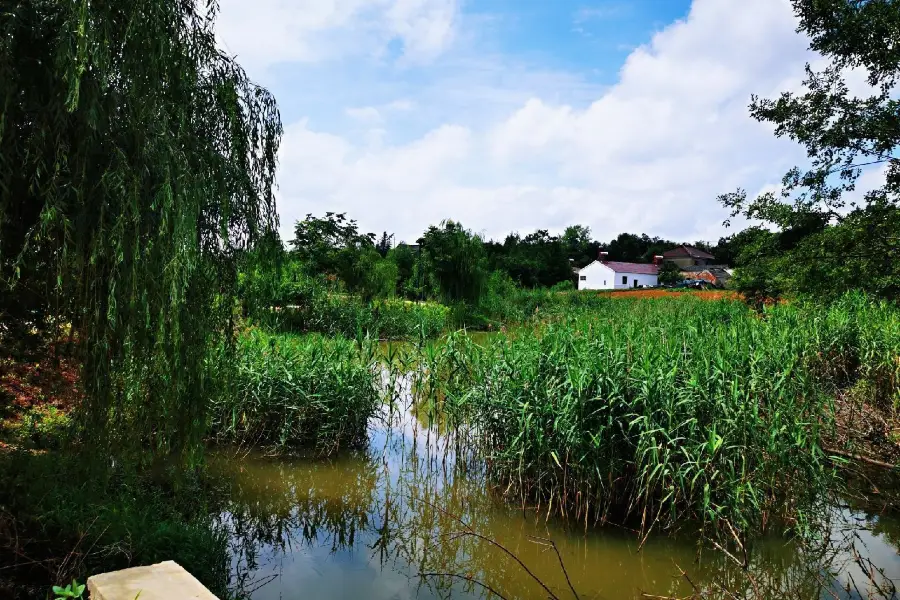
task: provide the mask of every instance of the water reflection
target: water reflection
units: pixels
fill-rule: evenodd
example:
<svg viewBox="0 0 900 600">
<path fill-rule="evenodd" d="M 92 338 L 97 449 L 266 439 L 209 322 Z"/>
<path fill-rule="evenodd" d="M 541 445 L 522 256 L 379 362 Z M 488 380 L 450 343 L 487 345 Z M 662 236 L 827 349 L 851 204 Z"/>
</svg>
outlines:
<svg viewBox="0 0 900 600">
<path fill-rule="evenodd" d="M 639 598 L 643 593 L 663 597 L 687 597 L 698 588 L 741 596 L 755 591 L 757 597 L 840 598 L 892 597 L 890 577 L 900 574 L 897 519 L 869 516 L 849 506 L 823 507 L 821 525 L 827 532 L 819 549 L 800 549 L 782 539 L 760 540 L 747 550 L 751 576 L 737 564 L 745 559 L 736 547 L 732 558 L 712 548 L 698 548 L 694 540 L 653 535 L 642 544 L 636 532 L 620 528 L 585 528 L 584 524 L 546 520 L 546 508 L 504 505 L 485 482 L 483 468 L 468 455 L 466 445 L 450 434 L 440 435 L 422 412 L 411 408 L 392 412 L 386 409 L 371 425 L 369 450 L 329 459 L 273 459 L 258 455 L 220 452 L 211 463 L 227 484 L 231 510 L 221 517 L 232 532 L 234 584 L 255 600 L 304 597 L 322 599 L 487 598 L 485 588 L 452 574 L 479 580 L 509 598 L 547 598 L 549 594 L 504 551 L 469 532 L 491 537 L 515 555 L 558 597 L 573 597 L 554 550 L 536 541 L 535 537 L 554 539 L 572 584 L 582 599 Z M 863 555 L 885 571 L 882 576 L 860 559 Z M 449 574 L 421 577 L 421 573 Z"/>
</svg>

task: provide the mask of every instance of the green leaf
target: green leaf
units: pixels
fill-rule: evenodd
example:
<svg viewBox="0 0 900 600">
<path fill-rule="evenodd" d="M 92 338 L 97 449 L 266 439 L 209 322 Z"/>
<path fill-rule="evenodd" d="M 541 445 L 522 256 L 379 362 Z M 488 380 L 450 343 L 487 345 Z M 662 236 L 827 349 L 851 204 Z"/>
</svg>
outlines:
<svg viewBox="0 0 900 600">
<path fill-rule="evenodd" d="M 554 460 L 559 467 L 561 468 L 561 464 L 558 457 L 557 453 L 555 451 L 551 451 L 551 455 Z"/>
</svg>

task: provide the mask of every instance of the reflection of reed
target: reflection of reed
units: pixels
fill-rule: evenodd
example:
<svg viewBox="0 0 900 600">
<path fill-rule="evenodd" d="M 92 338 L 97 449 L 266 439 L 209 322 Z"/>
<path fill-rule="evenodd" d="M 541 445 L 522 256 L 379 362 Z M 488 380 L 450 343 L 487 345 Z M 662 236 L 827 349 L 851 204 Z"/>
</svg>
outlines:
<svg viewBox="0 0 900 600">
<path fill-rule="evenodd" d="M 828 598 L 839 600 L 892 600 L 898 597 L 896 580 L 889 577 L 872 559 L 866 542 L 859 533 L 866 530 L 859 521 L 879 522 L 843 508 L 836 502 L 822 504 L 818 513 L 820 517 L 816 523 L 809 523 L 810 533 L 796 543 L 796 551 L 791 554 L 772 552 L 772 546 L 759 548 L 743 562 L 726 549 L 721 549 L 718 555 L 719 563 L 724 556 L 725 564 L 718 564 L 706 573 L 702 584 L 697 584 L 679 567 L 680 574 L 691 587 L 690 598 L 698 600 L 726 599 L 737 600 L 760 600 L 770 598 L 805 600 Z M 677 596 L 662 596 L 644 593 L 642 597 L 675 600 Z"/>
<path fill-rule="evenodd" d="M 249 595 L 252 590 L 268 582 L 251 581 L 249 574 L 257 569 L 260 549 L 264 547 L 271 551 L 287 553 L 304 544 L 330 544 L 332 552 L 354 547 L 360 533 L 370 529 L 370 505 L 377 478 L 377 465 L 363 457 L 354 456 L 349 459 L 306 461 L 274 461 L 260 457 L 246 458 L 240 469 L 221 479 L 228 484 L 229 512 L 221 517 L 230 534 L 236 586 L 243 594 Z M 217 471 L 228 467 L 213 461 L 212 470 Z"/>
</svg>

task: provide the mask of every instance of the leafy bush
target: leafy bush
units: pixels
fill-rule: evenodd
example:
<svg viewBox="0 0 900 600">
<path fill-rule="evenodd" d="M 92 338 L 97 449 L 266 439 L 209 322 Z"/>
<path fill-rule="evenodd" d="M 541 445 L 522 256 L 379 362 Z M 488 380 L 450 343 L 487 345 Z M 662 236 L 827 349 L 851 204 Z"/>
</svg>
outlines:
<svg viewBox="0 0 900 600">
<path fill-rule="evenodd" d="M 382 339 L 414 339 L 435 337 L 444 331 L 449 323 L 451 310 L 447 307 L 436 303 L 418 303 L 402 300 L 386 300 L 367 303 L 355 296 L 327 294 L 302 305 L 286 307 L 276 317 L 276 330 L 295 333 L 314 332 L 351 337 L 370 336 Z"/>
<path fill-rule="evenodd" d="M 46 407 L 32 407 L 23 415 L 18 434 L 22 441 L 38 449 L 58 448 L 71 430 L 72 422 L 68 414 L 52 406 Z"/>
<path fill-rule="evenodd" d="M 286 268 L 279 283 L 273 287 L 248 276 L 246 283 L 248 296 L 247 315 L 254 322 L 276 331 L 288 333 L 303 333 L 314 332 L 353 338 L 369 336 L 384 339 L 414 339 L 437 336 L 445 330 L 449 323 L 450 309 L 440 304 L 429 302 L 419 303 L 396 299 L 366 301 L 356 295 L 342 293 L 324 280 L 310 277 L 293 268 Z M 393 281 L 394 265 L 387 267 L 386 281 Z"/>
<path fill-rule="evenodd" d="M 170 560 L 177 561 L 220 598 L 229 598 L 229 553 L 227 533 L 213 517 L 222 509 L 216 505 L 217 495 L 206 477 L 199 473 L 184 473 L 175 478 L 161 468 L 140 476 L 130 465 L 119 461 L 105 465 L 87 461 L 81 456 L 56 453 L 0 452 L 0 526 L 0 564 L 18 566 L 4 575 L 14 577 L 18 589 L 34 588 L 49 590 L 51 585 L 77 578 L 82 581 L 92 574 Z M 23 564 L 22 555 L 29 556 Z"/>
</svg>

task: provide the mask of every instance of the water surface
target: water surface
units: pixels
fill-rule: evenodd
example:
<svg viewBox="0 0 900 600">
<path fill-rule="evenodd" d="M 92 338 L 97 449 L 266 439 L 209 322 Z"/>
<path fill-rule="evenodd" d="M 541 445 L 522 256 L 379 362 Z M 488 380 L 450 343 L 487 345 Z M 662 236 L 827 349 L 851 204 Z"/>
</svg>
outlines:
<svg viewBox="0 0 900 600">
<path fill-rule="evenodd" d="M 302 598 L 382 600 L 489 597 L 486 588 L 465 578 L 475 579 L 510 599 L 574 598 L 565 574 L 581 599 L 640 598 L 644 594 L 666 597 L 690 597 L 693 586 L 721 585 L 735 593 L 761 588 L 763 597 L 822 598 L 896 598 L 889 578 L 900 577 L 900 526 L 897 517 L 871 514 L 847 505 L 831 505 L 823 508 L 824 543 L 815 552 L 776 536 L 753 543 L 749 578 L 729 557 L 711 547 L 701 548 L 690 534 L 675 537 L 662 533 L 645 538 L 623 527 L 598 527 L 546 517 L 546 507 L 509 506 L 485 482 L 482 465 L 413 409 L 385 410 L 371 422 L 369 448 L 331 458 L 269 458 L 258 454 L 223 450 L 213 457 L 212 467 L 230 482 L 230 511 L 222 516 L 231 531 L 233 582 L 254 600 Z M 551 591 L 544 589 L 504 548 L 514 555 Z M 565 567 L 564 573 L 555 552 L 545 540 L 554 540 Z M 497 541 L 501 548 L 471 534 Z"/>
</svg>

